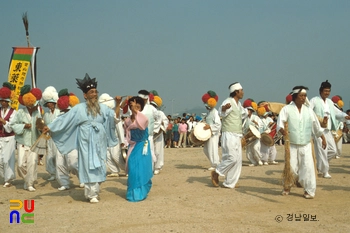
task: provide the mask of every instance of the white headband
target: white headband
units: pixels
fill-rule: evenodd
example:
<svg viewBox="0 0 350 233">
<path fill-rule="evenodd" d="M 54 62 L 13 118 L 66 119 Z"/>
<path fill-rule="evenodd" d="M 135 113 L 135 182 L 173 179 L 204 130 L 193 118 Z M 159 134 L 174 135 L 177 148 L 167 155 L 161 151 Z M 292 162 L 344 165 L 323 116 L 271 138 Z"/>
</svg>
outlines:
<svg viewBox="0 0 350 233">
<path fill-rule="evenodd" d="M 231 86 L 230 85 L 229 91 L 230 89 L 230 93 L 231 93 L 237 90 L 243 89 L 240 83 L 237 83 L 235 84 Z"/>
<path fill-rule="evenodd" d="M 302 93 L 306 93 L 306 89 L 296 89 L 292 91 L 293 94 Z"/>
<path fill-rule="evenodd" d="M 140 94 L 138 94 L 138 96 L 144 99 L 148 99 L 148 95 Z"/>
</svg>

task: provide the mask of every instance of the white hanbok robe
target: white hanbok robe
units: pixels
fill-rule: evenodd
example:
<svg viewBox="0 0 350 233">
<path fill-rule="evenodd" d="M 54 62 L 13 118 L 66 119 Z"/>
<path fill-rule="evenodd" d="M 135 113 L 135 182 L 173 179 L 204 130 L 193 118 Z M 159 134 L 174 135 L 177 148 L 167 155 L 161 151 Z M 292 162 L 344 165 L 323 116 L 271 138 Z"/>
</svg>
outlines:
<svg viewBox="0 0 350 233">
<path fill-rule="evenodd" d="M 8 136 L 0 137 L 0 177 L 2 177 L 3 178 L 5 182 L 10 182 L 16 178 L 15 167 L 15 152 L 16 146 L 15 135 L 11 135 L 13 136 Z M 2 128 L 3 132 L 11 133 L 13 131 L 9 123 L 14 117 L 16 114 L 16 110 L 13 110 L 13 111 L 5 125 L 2 125 Z M 7 109 L 5 109 L 1 108 L 0 113 L 0 117 L 4 119 L 9 114 L 10 108 L 9 106 Z"/>
<path fill-rule="evenodd" d="M 275 144 L 272 146 L 268 146 L 263 143 L 261 143 L 260 150 L 261 156 L 261 160 L 265 162 L 271 161 L 269 162 L 275 161 L 277 155 L 277 151 L 275 145 Z M 270 117 L 266 117 L 266 118 L 261 119 L 262 125 L 262 131 L 266 133 L 270 133 L 271 131 L 269 125 L 271 123 L 273 123 L 273 121 Z"/>
<path fill-rule="evenodd" d="M 56 174 L 56 158 L 58 150 L 57 149 L 52 139 L 50 138 L 51 139 L 47 140 L 47 150 L 45 166 L 46 166 L 46 170 L 49 174 L 54 175 Z M 60 115 L 60 110 L 58 109 L 54 109 L 54 112 L 51 112 L 50 108 L 49 111 L 44 113 L 43 117 L 44 123 L 47 125 L 51 123 L 56 117 Z"/>
<path fill-rule="evenodd" d="M 36 128 L 36 119 L 41 117 L 41 115 L 38 111 L 34 111 L 31 116 L 26 108 L 22 109 L 19 109 L 17 113 L 14 118 L 10 121 L 10 125 L 15 133 L 15 139 L 17 142 L 17 154 L 18 152 L 17 168 L 18 174 L 24 179 L 26 187 L 33 186 L 34 182 L 37 178 L 37 163 L 38 157 L 37 153 L 30 151 L 32 145 L 33 145 L 40 135 L 39 131 Z M 31 124 L 31 129 L 24 129 L 25 124 Z"/>
<path fill-rule="evenodd" d="M 327 146 L 325 151 L 322 147 L 322 142 L 321 138 L 314 137 L 314 144 L 317 161 L 317 167 L 319 172 L 324 174 L 329 172 L 329 161 L 337 155 L 337 150 L 336 146 L 331 130 L 335 130 L 336 120 L 341 121 L 346 121 L 345 117 L 347 114 L 341 111 L 335 107 L 333 102 L 327 98 L 324 102 L 321 97 L 317 96 L 310 100 L 310 108 L 314 110 L 315 113 L 318 118 L 322 118 L 326 115 L 328 115 L 327 129 L 326 127 L 323 133 L 327 141 Z M 319 106 L 321 106 L 321 110 Z"/>
<path fill-rule="evenodd" d="M 314 197 L 316 189 L 316 178 L 312 153 L 311 140 L 310 136 L 310 142 L 304 145 L 294 144 L 293 141 L 290 141 L 290 163 L 291 169 L 299 182 L 306 192 L 310 195 Z M 301 112 L 299 113 L 298 109 L 293 101 L 292 103 L 282 108 L 279 114 L 277 122 L 277 133 L 282 127 L 284 130 L 284 123 L 288 122 L 288 124 L 301 124 L 303 114 L 308 114 L 312 121 L 312 135 L 315 135 L 316 137 L 320 137 L 324 131 L 321 127 L 317 118 L 313 111 L 308 107 L 302 104 Z M 290 116 L 293 112 L 299 116 L 299 120 L 296 122 L 288 121 Z M 305 139 L 305 131 L 303 135 L 300 136 Z M 291 187 L 293 184 L 290 184 Z"/>
<path fill-rule="evenodd" d="M 107 152 L 107 165 L 109 169 L 112 173 L 118 173 L 122 170 L 125 170 L 125 162 L 123 157 L 122 152 L 121 144 L 124 143 L 125 139 L 124 133 L 123 122 L 119 119 L 116 125 L 116 133 L 118 140 L 118 144 L 113 147 L 108 147 Z"/>
<path fill-rule="evenodd" d="M 210 125 L 210 127 L 212 134 L 210 138 L 204 143 L 203 151 L 206 156 L 211 164 L 211 167 L 216 168 L 217 166 L 220 162 L 219 152 L 218 148 L 221 126 L 221 120 L 218 112 L 216 108 L 212 108 L 208 113 L 206 117 L 205 118 L 206 123 Z"/>
<path fill-rule="evenodd" d="M 258 165 L 261 160 L 261 154 L 260 149 L 261 145 L 260 140 L 261 139 L 257 138 L 256 139 L 252 141 L 248 144 L 246 146 L 246 156 L 250 163 L 254 165 Z M 261 130 L 259 130 L 262 124 L 261 119 L 256 115 L 252 114 L 250 118 L 247 118 L 246 122 L 243 128 L 244 135 L 250 130 L 249 127 L 251 126 L 256 127 L 259 132 Z M 257 124 L 253 122 L 253 121 L 257 122 Z"/>
<path fill-rule="evenodd" d="M 79 179 L 78 172 L 78 151 L 75 149 L 73 150 L 67 154 L 62 154 L 58 151 L 57 150 L 56 159 L 56 178 L 60 186 L 65 186 L 68 190 L 70 187 L 70 173 L 77 176 Z"/>
<path fill-rule="evenodd" d="M 144 107 L 142 111 L 142 112 L 148 119 L 148 127 L 149 137 L 148 137 L 150 144 L 151 151 L 152 157 L 152 161 L 155 162 L 156 162 L 156 158 L 154 152 L 154 143 L 153 139 L 154 127 L 154 123 L 157 119 L 158 115 L 158 113 L 157 109 L 153 106 L 147 103 Z"/>
<path fill-rule="evenodd" d="M 155 121 L 154 124 L 154 135 L 158 134 L 157 138 L 154 138 L 154 152 L 156 159 L 155 163 L 154 164 L 154 169 L 157 170 L 161 170 L 164 165 L 164 133 L 168 127 L 169 121 L 163 111 L 159 110 L 158 111 L 157 116 Z"/>
<path fill-rule="evenodd" d="M 233 132 L 222 132 L 221 139 L 222 155 L 222 159 L 221 163 L 217 166 L 215 171 L 221 176 L 225 176 L 225 180 L 223 185 L 228 188 L 234 188 L 239 179 L 241 173 L 242 163 L 242 151 L 241 140 L 243 136 L 242 134 L 238 134 Z M 221 112 L 222 106 L 226 105 L 227 103 L 231 103 L 228 97 L 222 104 L 219 109 L 219 113 L 222 117 L 226 117 L 233 110 L 232 106 L 224 112 Z M 240 102 L 236 103 L 236 101 L 232 101 L 240 111 L 241 116 L 242 120 L 248 116 L 248 111 L 244 108 L 242 106 Z"/>
</svg>

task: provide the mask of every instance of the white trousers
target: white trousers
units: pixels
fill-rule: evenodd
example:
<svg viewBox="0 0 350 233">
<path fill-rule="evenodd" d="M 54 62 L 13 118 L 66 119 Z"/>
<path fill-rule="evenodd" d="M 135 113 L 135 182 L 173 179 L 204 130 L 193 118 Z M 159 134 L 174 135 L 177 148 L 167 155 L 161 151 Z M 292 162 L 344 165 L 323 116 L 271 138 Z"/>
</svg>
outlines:
<svg viewBox="0 0 350 233">
<path fill-rule="evenodd" d="M 242 165 L 242 154 L 241 141 L 241 137 L 236 134 L 228 132 L 223 132 L 221 137 L 222 155 L 222 160 L 220 164 L 216 168 L 216 172 L 221 176 L 225 176 L 225 180 L 223 184 L 226 187 L 230 188 L 234 188 L 239 179 L 241 173 Z"/>
<path fill-rule="evenodd" d="M 317 161 L 317 168 L 319 172 L 323 173 L 327 173 L 329 170 L 329 161 L 337 155 L 337 151 L 334 139 L 331 132 L 327 129 L 325 129 L 323 133 L 327 143 L 327 145 L 326 149 L 322 149 L 322 141 L 321 137 L 317 138 L 318 137 L 314 137 L 314 144 Z"/>
<path fill-rule="evenodd" d="M 85 198 L 88 199 L 97 198 L 99 194 L 100 190 L 100 183 L 98 182 L 94 182 L 96 183 L 85 183 L 84 192 Z"/>
<path fill-rule="evenodd" d="M 55 144 L 51 138 L 48 140 L 47 141 L 47 153 L 45 157 L 46 157 L 46 163 L 45 161 L 46 170 L 49 174 L 54 175 L 56 174 L 56 159 L 58 152 L 58 150 Z"/>
<path fill-rule="evenodd" d="M 262 157 L 261 156 L 260 150 L 261 144 L 259 139 L 256 139 L 248 145 L 246 147 L 246 156 L 248 160 L 249 160 L 251 164 L 258 165 L 259 161 L 261 161 Z"/>
<path fill-rule="evenodd" d="M 218 146 L 219 140 L 219 136 L 218 134 L 216 135 L 212 135 L 210 139 L 204 143 L 204 145 L 203 149 L 204 153 L 210 162 L 211 163 L 211 167 L 216 168 L 217 166 L 220 162 Z"/>
<path fill-rule="evenodd" d="M 269 162 L 271 162 L 275 160 L 277 155 L 277 151 L 275 145 L 271 146 L 266 146 L 265 144 L 261 143 L 260 151 L 261 153 L 261 160 L 265 162 L 271 161 Z"/>
<path fill-rule="evenodd" d="M 62 155 L 59 151 L 56 155 L 56 178 L 60 186 L 64 186 L 67 188 L 71 187 L 70 186 L 70 178 L 69 174 L 71 173 L 78 176 L 78 150 L 74 150 L 69 153 L 65 155 Z"/>
<path fill-rule="evenodd" d="M 345 143 L 348 143 L 348 133 L 344 132 L 343 133 L 342 141 Z"/>
<path fill-rule="evenodd" d="M 160 170 L 164 165 L 164 137 L 162 132 L 154 142 L 154 151 L 156 159 L 156 161 L 154 165 L 154 168 Z"/>
<path fill-rule="evenodd" d="M 153 163 L 157 162 L 156 161 L 156 159 L 154 151 L 154 146 L 153 135 L 149 135 L 148 139 L 149 139 L 150 146 L 151 150 L 152 160 L 153 161 L 152 165 L 153 166 Z M 155 167 L 151 167 L 153 168 Z"/>
<path fill-rule="evenodd" d="M 18 159 L 17 162 L 17 169 L 19 176 L 23 178 L 25 183 L 27 187 L 32 186 L 33 186 L 37 178 L 37 163 L 38 157 L 37 153 L 31 151 L 29 147 L 18 143 L 17 146 Z"/>
<path fill-rule="evenodd" d="M 115 147 L 111 147 L 107 148 L 107 166 L 113 174 L 114 173 L 119 173 L 121 170 L 125 170 L 125 162 L 123 158 L 121 149 L 120 144 L 117 144 Z"/>
<path fill-rule="evenodd" d="M 2 177 L 3 178 L 5 182 L 10 182 L 16 178 L 15 169 L 15 147 L 16 145 L 15 136 L 10 136 L 6 137 L 0 137 L 0 177 Z"/>
<path fill-rule="evenodd" d="M 306 144 L 308 145 L 302 146 L 291 144 L 290 147 L 290 165 L 294 175 L 306 192 L 310 195 L 314 197 L 316 189 L 316 178 L 315 174 L 314 163 L 312 155 L 312 150 L 311 143 Z"/>
</svg>

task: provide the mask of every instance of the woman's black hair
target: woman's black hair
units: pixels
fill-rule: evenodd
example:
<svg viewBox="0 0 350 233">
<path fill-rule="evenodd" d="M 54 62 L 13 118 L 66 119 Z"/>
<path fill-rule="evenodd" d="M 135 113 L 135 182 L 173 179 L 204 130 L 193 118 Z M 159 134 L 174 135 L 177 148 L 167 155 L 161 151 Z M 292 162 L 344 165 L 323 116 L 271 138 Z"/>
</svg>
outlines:
<svg viewBox="0 0 350 233">
<path fill-rule="evenodd" d="M 130 103 L 136 101 L 136 103 L 140 104 L 141 108 L 140 112 L 141 111 L 142 111 L 144 107 L 145 103 L 144 104 L 144 99 L 140 98 L 142 97 L 136 96 L 131 97 L 128 101 L 129 105 L 130 108 Z"/>
</svg>

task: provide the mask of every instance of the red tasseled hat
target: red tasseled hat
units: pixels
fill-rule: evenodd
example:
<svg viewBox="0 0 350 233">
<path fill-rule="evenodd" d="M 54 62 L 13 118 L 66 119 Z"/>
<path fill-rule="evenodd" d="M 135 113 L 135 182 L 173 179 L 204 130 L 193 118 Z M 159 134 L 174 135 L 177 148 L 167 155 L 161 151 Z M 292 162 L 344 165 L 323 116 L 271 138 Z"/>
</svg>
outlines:
<svg viewBox="0 0 350 233">
<path fill-rule="evenodd" d="M 64 110 L 69 108 L 69 96 L 65 95 L 60 97 L 59 98 L 57 102 L 57 106 L 60 110 Z"/>
<path fill-rule="evenodd" d="M 149 102 L 153 101 L 154 100 L 154 96 L 153 93 L 150 93 L 149 96 Z"/>
<path fill-rule="evenodd" d="M 6 87 L 2 87 L 1 89 L 0 87 L 0 99 L 7 100 L 11 101 L 10 100 L 11 96 L 11 91 L 10 89 Z"/>
<path fill-rule="evenodd" d="M 332 101 L 335 103 L 336 103 L 340 100 L 342 99 L 337 95 L 336 95 L 332 97 Z"/>
<path fill-rule="evenodd" d="M 35 96 L 37 100 L 40 100 L 42 97 L 42 91 L 38 88 L 32 88 L 30 92 Z"/>
<path fill-rule="evenodd" d="M 244 108 L 251 107 L 252 101 L 251 99 L 248 99 L 243 102 L 243 106 Z"/>
<path fill-rule="evenodd" d="M 210 100 L 208 99 L 212 97 L 207 93 L 205 93 L 202 97 L 202 99 L 203 103 L 207 103 L 207 101 Z"/>
</svg>

